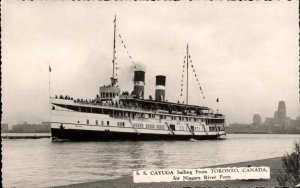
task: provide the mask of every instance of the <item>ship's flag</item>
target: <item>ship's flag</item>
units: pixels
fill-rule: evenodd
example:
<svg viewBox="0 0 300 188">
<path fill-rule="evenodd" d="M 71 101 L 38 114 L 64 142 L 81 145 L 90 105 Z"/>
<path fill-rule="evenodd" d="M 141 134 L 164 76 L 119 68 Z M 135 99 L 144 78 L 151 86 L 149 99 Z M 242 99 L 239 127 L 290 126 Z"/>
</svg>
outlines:
<svg viewBox="0 0 300 188">
<path fill-rule="evenodd" d="M 219 102 L 219 98 L 218 99 L 217 97 L 216 102 Z"/>
<path fill-rule="evenodd" d="M 49 72 L 51 72 L 51 68 L 49 64 Z"/>
</svg>

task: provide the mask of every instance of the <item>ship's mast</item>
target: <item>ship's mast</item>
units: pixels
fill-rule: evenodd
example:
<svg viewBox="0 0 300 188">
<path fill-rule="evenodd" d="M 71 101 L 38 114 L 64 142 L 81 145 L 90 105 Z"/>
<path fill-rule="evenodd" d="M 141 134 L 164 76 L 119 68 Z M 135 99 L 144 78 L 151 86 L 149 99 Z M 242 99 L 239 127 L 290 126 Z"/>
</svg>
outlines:
<svg viewBox="0 0 300 188">
<path fill-rule="evenodd" d="M 187 82 L 186 97 L 186 104 L 188 104 L 188 81 L 189 75 L 188 77 L 189 63 L 189 57 L 188 44 L 187 45 L 187 56 L 186 54 L 187 60 Z"/>
<path fill-rule="evenodd" d="M 115 74 L 115 59 L 116 47 L 115 42 L 116 44 L 116 16 L 115 14 L 114 23 L 114 34 L 113 49 L 113 58 L 112 63 L 113 61 L 113 73 L 111 81 L 112 81 L 112 85 L 115 85 L 116 81 Z"/>
</svg>

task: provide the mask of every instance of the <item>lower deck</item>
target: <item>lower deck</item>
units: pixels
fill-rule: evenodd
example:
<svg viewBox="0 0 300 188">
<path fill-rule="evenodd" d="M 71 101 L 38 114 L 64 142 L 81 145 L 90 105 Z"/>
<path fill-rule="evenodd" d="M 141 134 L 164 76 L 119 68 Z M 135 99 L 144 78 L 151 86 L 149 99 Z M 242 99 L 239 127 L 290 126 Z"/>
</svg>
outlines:
<svg viewBox="0 0 300 188">
<path fill-rule="evenodd" d="M 51 132 L 53 138 L 75 140 L 97 140 L 101 141 L 110 140 L 169 140 L 210 139 L 214 139 L 226 134 L 225 131 L 225 124 L 223 123 L 206 124 L 206 122 L 192 121 L 184 121 L 160 119 L 154 119 L 141 117 L 139 118 L 118 118 L 105 114 L 99 114 L 79 112 L 52 110 L 51 113 Z"/>
<path fill-rule="evenodd" d="M 85 141 L 116 141 L 120 140 L 143 141 L 148 141 L 171 140 L 188 140 L 192 139 L 199 140 L 216 139 L 220 137 L 222 135 L 188 135 L 170 134 L 172 133 L 166 134 L 145 133 L 123 132 L 114 132 L 107 129 L 108 130 L 100 131 L 89 130 L 71 129 L 57 129 L 53 128 L 51 129 L 52 139 L 53 141 L 58 140 L 62 140 Z"/>
</svg>

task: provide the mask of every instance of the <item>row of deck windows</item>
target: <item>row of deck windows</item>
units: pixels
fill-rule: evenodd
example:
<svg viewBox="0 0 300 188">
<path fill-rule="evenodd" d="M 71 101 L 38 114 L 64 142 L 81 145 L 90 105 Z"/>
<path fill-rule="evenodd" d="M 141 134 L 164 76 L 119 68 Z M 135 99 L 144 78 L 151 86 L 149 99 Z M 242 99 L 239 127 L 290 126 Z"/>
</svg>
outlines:
<svg viewBox="0 0 300 188">
<path fill-rule="evenodd" d="M 86 122 L 87 125 L 91 124 L 90 123 L 89 119 L 87 119 Z M 99 125 L 98 120 L 95 120 L 95 125 Z M 104 126 L 104 121 L 101 121 L 101 126 Z M 109 126 L 109 121 L 108 122 L 107 120 L 106 125 Z M 77 122 L 80 123 L 80 121 Z"/>
<path fill-rule="evenodd" d="M 118 96 L 118 93 L 105 92 L 101 92 L 100 94 L 101 98 L 115 98 L 113 97 Z"/>
<path fill-rule="evenodd" d="M 123 127 L 125 126 L 125 123 L 123 122 L 118 122 L 117 126 L 118 124 L 118 126 Z M 153 129 L 154 129 L 154 125 L 153 124 L 149 124 L 146 124 L 146 128 L 148 128 L 148 126 L 151 130 L 150 126 L 151 128 L 152 126 L 153 125 Z M 140 126 L 136 126 L 139 128 L 143 128 L 143 124 L 138 125 Z M 87 118 L 86 124 L 89 125 L 90 123 L 88 119 Z M 95 124 L 98 125 L 99 125 L 98 120 L 95 120 Z M 101 121 L 101 125 L 104 126 L 104 121 Z M 109 121 L 108 122 L 107 120 L 106 125 L 109 126 Z M 215 128 L 213 127 L 209 127 L 213 130 Z M 159 128 L 157 129 L 161 129 L 161 128 Z M 163 129 L 165 128 L 162 128 L 162 130 Z M 195 128 L 197 128 L 196 126 Z M 79 124 L 79 121 L 78 122 Z"/>
<path fill-rule="evenodd" d="M 224 127 L 209 127 L 209 131 L 223 131 L 224 129 Z M 134 128 L 142 128 L 144 127 L 142 123 L 133 123 Z M 155 129 L 155 125 L 153 124 L 146 124 L 146 128 L 149 129 Z M 201 127 L 197 127 L 197 126 L 193 128 L 193 131 L 203 131 L 203 128 Z M 117 126 L 120 127 L 125 127 L 125 122 L 117 122 Z M 165 126 L 163 125 L 156 125 L 156 128 L 159 129 L 164 130 L 165 128 Z M 185 126 L 179 126 L 178 129 L 181 130 L 190 130 Z M 90 124 L 89 120 L 88 118 L 86 122 L 88 126 Z M 104 121 L 101 121 L 101 126 L 104 126 Z M 95 124 L 98 125 L 98 120 L 95 120 Z M 109 126 L 109 121 L 108 122 L 107 120 L 106 125 Z M 79 121 L 78 122 L 79 124 Z M 175 131 L 175 128 L 174 129 Z"/>
<path fill-rule="evenodd" d="M 165 126 L 163 125 L 157 125 L 157 129 L 159 129 L 164 130 L 165 128 Z"/>
<path fill-rule="evenodd" d="M 119 127 L 125 127 L 125 123 L 123 122 L 118 122 L 117 125 Z"/>
<path fill-rule="evenodd" d="M 143 128 L 143 124 L 139 123 L 133 123 L 134 128 Z"/>
<path fill-rule="evenodd" d="M 209 131 L 224 131 L 224 127 L 209 127 Z"/>
<path fill-rule="evenodd" d="M 149 129 L 155 129 L 155 125 L 153 124 L 146 124 L 146 128 Z"/>
<path fill-rule="evenodd" d="M 194 117 L 178 116 L 165 115 L 161 115 L 149 113 L 129 112 L 117 110 L 106 109 L 98 108 L 82 107 L 70 106 L 68 105 L 65 107 L 71 110 L 82 112 L 92 113 L 103 114 L 107 114 L 113 117 L 130 117 L 134 118 L 136 117 L 147 118 L 151 118 L 156 119 L 156 118 L 173 120 L 199 122 L 206 122 L 207 124 L 224 123 L 224 119 L 202 119 Z"/>
</svg>

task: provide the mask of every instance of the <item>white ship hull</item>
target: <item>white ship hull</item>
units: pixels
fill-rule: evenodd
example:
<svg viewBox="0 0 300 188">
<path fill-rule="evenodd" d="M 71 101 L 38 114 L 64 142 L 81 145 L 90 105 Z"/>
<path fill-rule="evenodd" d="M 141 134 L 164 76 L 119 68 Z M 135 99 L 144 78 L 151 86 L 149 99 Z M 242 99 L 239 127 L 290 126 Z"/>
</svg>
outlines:
<svg viewBox="0 0 300 188">
<path fill-rule="evenodd" d="M 106 114 L 99 114 L 73 111 L 62 109 L 51 110 L 51 131 L 53 139 L 82 140 L 96 140 L 100 141 L 113 140 L 182 140 L 197 139 L 195 140 L 204 139 L 215 139 L 223 135 L 225 135 L 224 124 L 206 125 L 205 122 L 197 122 L 179 121 L 164 119 L 166 120 L 145 118 L 136 119 L 128 118 L 121 118 L 111 117 Z M 62 103 L 76 105 L 73 101 L 58 100 L 54 98 L 54 103 Z M 175 125 L 175 130 L 170 129 L 169 125 Z M 214 128 L 215 131 L 211 131 L 209 127 Z"/>
</svg>

